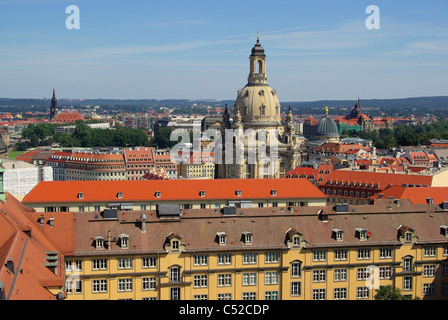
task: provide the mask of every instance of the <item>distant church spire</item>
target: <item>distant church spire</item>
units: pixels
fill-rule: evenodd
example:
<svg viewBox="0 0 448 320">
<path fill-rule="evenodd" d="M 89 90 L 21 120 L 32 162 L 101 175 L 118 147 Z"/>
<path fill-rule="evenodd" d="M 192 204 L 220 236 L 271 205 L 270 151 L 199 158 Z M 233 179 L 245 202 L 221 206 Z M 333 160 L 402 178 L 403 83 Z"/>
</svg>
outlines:
<svg viewBox="0 0 448 320">
<path fill-rule="evenodd" d="M 50 121 L 53 121 L 56 115 L 57 111 L 57 99 L 55 93 L 55 88 L 53 88 L 53 97 L 51 98 L 50 115 Z"/>
</svg>

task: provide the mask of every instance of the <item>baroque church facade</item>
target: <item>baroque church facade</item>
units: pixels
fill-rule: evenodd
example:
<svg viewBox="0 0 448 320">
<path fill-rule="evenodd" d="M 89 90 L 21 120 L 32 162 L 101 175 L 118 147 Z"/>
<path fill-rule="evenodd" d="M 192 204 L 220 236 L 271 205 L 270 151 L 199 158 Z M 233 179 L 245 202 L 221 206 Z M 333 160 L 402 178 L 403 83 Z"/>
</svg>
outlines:
<svg viewBox="0 0 448 320">
<path fill-rule="evenodd" d="M 216 178 L 227 179 L 233 178 L 242 179 L 282 178 L 286 173 L 299 165 L 302 161 L 305 152 L 305 139 L 295 132 L 292 113 L 290 107 L 285 121 L 282 125 L 280 104 L 276 90 L 270 87 L 267 81 L 266 68 L 266 55 L 257 35 L 257 41 L 252 49 L 250 57 L 250 70 L 246 86 L 238 91 L 234 107 L 233 123 L 230 119 L 230 113 L 227 107 L 224 113 L 221 130 L 223 145 L 229 144 L 236 147 L 231 150 L 224 149 L 222 153 L 222 163 L 216 166 Z M 239 129 L 244 135 L 240 140 L 234 136 L 226 136 L 226 131 L 236 133 Z M 236 156 L 238 145 L 244 153 L 242 159 Z M 257 156 L 256 161 L 251 161 L 250 153 Z M 259 157 L 263 152 L 262 147 L 266 152 L 267 157 Z M 255 135 L 255 140 L 251 139 L 248 133 Z"/>
</svg>

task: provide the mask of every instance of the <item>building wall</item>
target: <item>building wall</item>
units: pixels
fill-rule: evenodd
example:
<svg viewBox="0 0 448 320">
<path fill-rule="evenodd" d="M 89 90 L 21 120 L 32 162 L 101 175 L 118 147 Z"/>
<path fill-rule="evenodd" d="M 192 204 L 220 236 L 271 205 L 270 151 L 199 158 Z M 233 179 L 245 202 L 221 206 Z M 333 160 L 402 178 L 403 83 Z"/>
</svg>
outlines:
<svg viewBox="0 0 448 320">
<path fill-rule="evenodd" d="M 110 203 L 124 203 L 122 204 L 132 203 L 131 210 L 155 210 L 160 203 L 170 203 L 179 204 L 180 208 L 189 209 L 211 209 L 222 208 L 226 206 L 243 206 L 240 201 L 231 201 L 219 199 L 205 199 L 202 201 L 191 201 L 187 200 L 156 202 L 147 201 L 135 202 L 113 200 L 105 202 L 90 202 L 66 203 L 26 203 L 26 207 L 34 208 L 38 212 L 78 212 L 101 211 L 106 208 L 110 208 Z M 246 203 L 250 207 L 254 208 L 261 207 L 279 207 L 302 206 L 322 206 L 326 204 L 326 199 L 298 198 L 293 199 L 279 199 L 275 201 L 266 199 L 244 199 L 242 202 Z"/>
<path fill-rule="evenodd" d="M 249 298 L 246 293 L 254 294 L 255 299 L 264 300 L 268 298 L 308 300 L 322 299 L 329 300 L 339 299 L 335 292 L 346 292 L 340 300 L 374 300 L 375 286 L 394 285 L 412 298 L 439 299 L 448 298 L 441 286 L 446 286 L 448 265 L 446 259 L 448 252 L 448 241 L 442 244 L 404 244 L 400 246 L 384 245 L 361 245 L 357 247 L 325 247 L 312 249 L 302 248 L 271 249 L 267 248 L 239 251 L 228 250 L 190 253 L 174 252 L 152 254 L 114 255 L 80 256 L 66 258 L 69 264 L 77 260 L 81 262 L 82 271 L 66 271 L 66 281 L 80 280 L 82 284 L 80 293 L 67 293 L 67 300 L 120 299 L 156 299 L 169 300 L 171 288 L 180 288 L 180 299 L 185 300 L 204 298 L 212 300 L 218 299 L 220 294 L 229 294 L 232 300 Z M 108 291 L 100 293 L 92 292 L 94 280 L 106 280 Z M 107 266 L 106 270 L 92 270 L 92 259 L 107 259 Z M 126 291 L 118 291 L 118 279 L 130 279 L 133 289 Z M 403 259 L 408 256 L 414 256 L 412 271 L 403 271 Z M 170 269 L 174 267 L 180 267 L 180 282 L 170 281 Z M 118 258 L 132 258 L 132 267 L 119 269 Z M 155 288 L 146 290 L 142 289 L 143 278 L 154 278 Z M 142 268 L 143 257 L 153 257 L 156 262 L 155 267 Z M 227 264 L 218 263 L 219 254 L 231 254 L 231 262 Z M 220 285 L 217 278 L 221 275 L 230 275 L 230 285 Z M 379 276 L 375 283 L 366 278 L 366 270 L 373 265 L 371 273 Z M 423 294 L 425 285 L 435 284 L 435 294 Z M 244 262 L 243 254 L 255 254 L 255 263 Z M 358 251 L 367 249 L 371 253 L 368 259 L 360 259 Z M 403 289 L 405 278 L 412 278 L 412 289 Z M 335 253 L 339 250 L 346 250 L 346 259 L 337 259 Z M 204 264 L 195 265 L 195 256 L 205 256 Z M 292 263 L 300 263 L 299 274 L 293 274 Z M 195 276 L 202 276 L 205 281 L 197 287 L 195 283 Z M 380 256 L 380 249 L 391 249 L 386 258 Z M 425 255 L 425 248 L 434 249 L 434 255 Z M 297 285 L 298 291 L 292 293 L 292 287 Z M 271 258 L 277 255 L 278 259 L 266 259 L 267 254 Z M 383 277 L 386 271 L 394 275 Z M 346 274 L 341 279 L 337 276 Z M 248 279 L 247 283 L 242 279 Z"/>
</svg>

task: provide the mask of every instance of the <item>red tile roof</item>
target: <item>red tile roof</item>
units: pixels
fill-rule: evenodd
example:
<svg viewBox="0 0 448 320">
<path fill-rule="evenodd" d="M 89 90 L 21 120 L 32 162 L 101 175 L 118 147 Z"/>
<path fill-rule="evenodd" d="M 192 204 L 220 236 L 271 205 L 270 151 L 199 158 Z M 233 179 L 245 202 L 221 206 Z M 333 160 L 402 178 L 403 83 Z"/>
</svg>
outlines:
<svg viewBox="0 0 448 320">
<path fill-rule="evenodd" d="M 327 198 L 324 194 L 308 180 L 302 179 L 206 179 L 204 180 L 144 180 L 88 181 L 42 181 L 25 196 L 22 203 L 55 203 L 66 202 L 77 203 L 108 201 L 117 201 L 117 193 L 122 191 L 123 197 L 120 201 L 190 200 L 223 199 L 266 199 L 317 198 Z M 162 192 L 160 198 L 155 197 L 156 191 Z M 270 194 L 273 189 L 277 190 L 277 196 Z M 241 196 L 236 196 L 236 190 L 241 190 Z M 83 192 L 83 199 L 78 198 L 79 192 Z M 200 196 L 201 190 L 205 191 L 205 197 Z"/>
<path fill-rule="evenodd" d="M 397 186 L 393 186 L 384 190 L 381 194 L 382 194 L 381 198 L 385 198 L 392 197 L 395 199 L 409 199 L 412 203 L 417 204 L 423 204 L 428 203 L 428 199 L 432 199 L 434 204 L 435 203 L 441 204 L 444 201 L 448 201 L 448 187 L 411 187 Z M 379 196 L 379 194 L 371 197 L 371 199 L 377 199 Z"/>
<path fill-rule="evenodd" d="M 10 300 L 29 300 L 33 299 L 46 300 L 54 300 L 55 296 L 46 288 L 52 287 L 61 289 L 64 283 L 64 271 L 63 258 L 59 252 L 57 256 L 58 258 L 57 275 L 43 264 L 48 262 L 45 258 L 49 252 L 60 250 L 49 239 L 45 237 L 41 230 L 28 219 L 27 215 L 32 213 L 35 210 L 27 208 L 11 195 L 6 192 L 6 203 L 0 202 L 0 281 L 4 282 L 5 292 L 5 297 Z M 12 258 L 14 265 L 13 273 L 6 268 L 6 262 Z M 58 238 L 66 235 L 64 234 L 59 234 Z M 69 241 L 73 241 L 72 237 Z"/>
<path fill-rule="evenodd" d="M 324 186 L 330 181 L 356 183 L 363 183 L 375 185 L 378 184 L 378 188 L 375 189 L 383 190 L 389 186 L 406 184 L 411 185 L 425 185 L 430 186 L 432 182 L 432 176 L 428 175 L 422 175 L 398 173 L 389 173 L 368 171 L 350 170 L 334 170 L 327 178 L 323 180 L 320 186 Z"/>
</svg>

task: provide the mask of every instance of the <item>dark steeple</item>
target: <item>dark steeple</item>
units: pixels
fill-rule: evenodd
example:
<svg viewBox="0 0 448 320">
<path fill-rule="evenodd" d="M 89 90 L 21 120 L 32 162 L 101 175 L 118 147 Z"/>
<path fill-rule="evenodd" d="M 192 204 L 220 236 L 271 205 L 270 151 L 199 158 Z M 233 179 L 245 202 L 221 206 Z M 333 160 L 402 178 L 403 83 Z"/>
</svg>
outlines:
<svg viewBox="0 0 448 320">
<path fill-rule="evenodd" d="M 261 45 L 259 39 L 259 34 L 257 34 L 257 41 L 253 48 L 252 48 L 251 52 L 251 56 L 265 56 L 264 49 Z"/>
<path fill-rule="evenodd" d="M 55 95 L 55 90 L 53 87 L 53 96 L 51 100 L 50 115 L 50 121 L 53 121 L 56 115 L 57 111 L 57 99 Z"/>
</svg>

